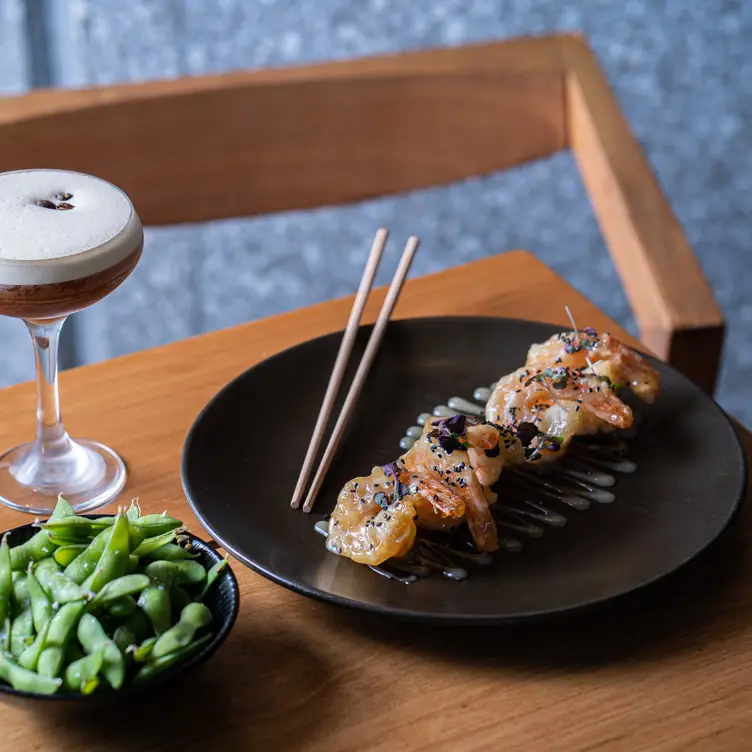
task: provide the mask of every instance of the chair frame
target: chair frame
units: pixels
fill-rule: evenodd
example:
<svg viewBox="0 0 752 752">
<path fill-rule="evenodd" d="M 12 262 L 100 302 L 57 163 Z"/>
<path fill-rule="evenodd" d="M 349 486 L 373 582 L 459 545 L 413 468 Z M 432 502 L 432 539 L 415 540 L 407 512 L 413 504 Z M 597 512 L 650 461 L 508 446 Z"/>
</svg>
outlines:
<svg viewBox="0 0 752 752">
<path fill-rule="evenodd" d="M 595 56 L 580 35 L 566 34 L 294 67 L 75 90 L 40 90 L 0 100 L 0 171 L 46 166 L 95 173 L 121 186 L 132 198 L 144 223 L 158 225 L 251 215 L 351 202 L 451 182 L 496 171 L 571 148 L 605 239 L 637 321 L 642 342 L 657 355 L 679 368 L 710 393 L 714 389 L 724 334 L 723 315 L 676 218 L 626 120 Z"/>
</svg>

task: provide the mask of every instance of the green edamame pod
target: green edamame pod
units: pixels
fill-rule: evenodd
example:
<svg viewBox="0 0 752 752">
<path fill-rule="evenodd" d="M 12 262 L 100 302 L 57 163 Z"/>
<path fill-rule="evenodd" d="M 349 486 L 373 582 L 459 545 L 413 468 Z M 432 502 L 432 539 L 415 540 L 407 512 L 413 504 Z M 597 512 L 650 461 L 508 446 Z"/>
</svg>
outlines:
<svg viewBox="0 0 752 752">
<path fill-rule="evenodd" d="M 189 603 L 182 611 L 178 622 L 158 638 L 151 655 L 152 659 L 157 659 L 187 646 L 193 641 L 197 631 L 209 625 L 213 618 L 210 610 L 203 603 Z"/>
<path fill-rule="evenodd" d="M 45 588 L 45 582 L 52 574 L 61 572 L 60 566 L 56 563 L 52 557 L 46 557 L 46 558 L 29 567 L 28 571 L 32 571 L 41 585 Z"/>
<path fill-rule="evenodd" d="M 77 584 L 82 585 L 86 579 L 92 575 L 112 533 L 112 528 L 107 528 L 96 536 L 82 553 L 67 566 L 64 573 L 70 579 Z"/>
<path fill-rule="evenodd" d="M 33 573 L 41 586 L 48 594 L 52 601 L 61 604 L 77 601 L 83 599 L 83 592 L 80 587 L 63 573 L 53 558 L 49 558 L 38 562 L 34 568 Z"/>
<path fill-rule="evenodd" d="M 163 534 L 181 527 L 182 521 L 163 514 L 151 514 L 140 517 L 138 520 L 131 521 L 131 527 L 140 531 L 145 534 L 145 537 L 152 537 Z"/>
<path fill-rule="evenodd" d="M 55 521 L 66 518 L 76 516 L 76 513 L 72 505 L 60 494 L 57 499 L 56 506 L 51 515 L 48 521 Z"/>
<path fill-rule="evenodd" d="M 99 621 L 91 614 L 86 613 L 80 619 L 77 632 L 78 638 L 85 651 L 90 654 L 101 650 L 103 658 L 102 674 L 111 686 L 117 690 L 122 686 L 125 678 L 125 663 L 123 655 L 113 641 L 107 635 Z"/>
<path fill-rule="evenodd" d="M 13 612 L 13 616 L 30 607 L 30 595 L 28 585 L 27 572 L 13 571 L 12 576 L 12 583 L 13 593 L 12 598 Z"/>
<path fill-rule="evenodd" d="M 72 543 L 84 543 L 91 539 L 104 529 L 113 525 L 112 518 L 103 518 L 91 519 L 84 517 L 75 516 L 57 520 L 49 520 L 40 527 L 50 535 Z"/>
<path fill-rule="evenodd" d="M 133 680 L 134 684 L 140 684 L 151 679 L 169 669 L 182 663 L 200 651 L 211 638 L 210 633 L 199 638 L 185 647 L 181 649 L 168 654 L 156 660 L 150 661 L 140 668 Z"/>
<path fill-rule="evenodd" d="M 68 665 L 64 673 L 63 685 L 66 689 L 86 695 L 90 694 L 98 688 L 100 682 L 98 676 L 103 666 L 103 655 L 102 651 L 97 651 L 73 662 Z"/>
<path fill-rule="evenodd" d="M 20 570 L 25 571 L 30 563 L 40 560 L 52 554 L 57 546 L 49 540 L 46 531 L 41 530 L 21 545 L 15 546 L 10 550 L 11 566 L 14 571 Z M 68 517 L 75 516 L 75 512 L 70 504 L 63 497 L 59 495 L 56 507 L 48 521 L 57 521 Z"/>
<path fill-rule="evenodd" d="M 176 570 L 176 577 L 175 582 L 180 585 L 203 586 L 207 577 L 207 571 L 201 564 L 195 561 L 186 560 L 182 561 L 174 562 Z"/>
<path fill-rule="evenodd" d="M 134 614 L 138 609 L 135 599 L 129 595 L 115 599 L 106 605 L 106 611 L 111 617 L 119 621 L 124 621 Z"/>
<path fill-rule="evenodd" d="M 59 547 L 67 547 L 67 546 L 83 544 L 80 537 L 62 535 L 52 531 L 47 530 L 46 532 L 49 540 L 53 545 L 55 551 Z M 54 550 L 52 554 L 54 558 Z"/>
<path fill-rule="evenodd" d="M 25 571 L 30 563 L 41 560 L 49 556 L 51 556 L 57 546 L 50 541 L 48 535 L 44 530 L 41 530 L 24 543 L 10 549 L 11 566 L 14 571 Z"/>
<path fill-rule="evenodd" d="M 38 634 L 42 632 L 53 615 L 53 611 L 50 599 L 45 591 L 30 568 L 27 578 L 31 609 L 33 618 L 34 628 Z"/>
<path fill-rule="evenodd" d="M 38 662 L 41 654 L 46 645 L 47 636 L 49 628 L 49 622 L 47 622 L 40 633 L 38 633 L 31 645 L 24 649 L 22 653 L 18 656 L 18 664 L 24 668 L 34 671 L 37 667 Z"/>
<path fill-rule="evenodd" d="M 13 590 L 13 585 L 10 555 L 10 550 L 7 539 L 7 535 L 4 535 L 0 544 L 0 622 L 4 622 L 11 612 L 11 601 Z"/>
<path fill-rule="evenodd" d="M 221 573 L 227 568 L 229 560 L 229 555 L 228 555 L 211 567 L 207 574 L 206 582 L 202 590 L 195 600 L 199 601 L 203 601 L 214 583 L 215 583 Z"/>
<path fill-rule="evenodd" d="M 10 637 L 10 651 L 12 655 L 17 658 L 32 641 L 34 637 L 33 620 L 31 609 L 27 609 L 22 612 L 12 621 Z"/>
<path fill-rule="evenodd" d="M 44 694 L 54 694 L 62 684 L 62 679 L 47 678 L 20 666 L 4 654 L 0 652 L 0 677 L 10 684 L 15 690 Z"/>
<path fill-rule="evenodd" d="M 128 560 L 127 571 L 128 574 L 131 574 L 135 572 L 139 566 L 139 558 L 133 554 L 129 554 Z"/>
<path fill-rule="evenodd" d="M 171 605 L 169 591 L 166 586 L 159 585 L 152 586 L 142 591 L 137 603 L 149 619 L 153 630 L 158 637 L 170 628 L 172 622 Z"/>
<path fill-rule="evenodd" d="M 138 557 L 143 557 L 152 553 L 164 545 L 172 543 L 177 532 L 173 529 L 165 533 L 144 539 L 133 551 L 132 553 Z"/>
<path fill-rule="evenodd" d="M 128 568 L 130 551 L 129 526 L 127 518 L 123 515 L 118 515 L 112 528 L 112 532 L 94 571 L 89 587 L 90 592 L 98 593 L 108 582 L 126 574 Z"/>
<path fill-rule="evenodd" d="M 137 594 L 141 592 L 151 584 L 150 578 L 144 574 L 128 574 L 108 582 L 95 596 L 89 603 L 87 610 L 91 611 L 97 607 L 109 605 L 123 598 Z"/>
<path fill-rule="evenodd" d="M 80 555 L 89 546 L 86 544 L 73 544 L 62 546 L 56 549 L 53 555 L 54 560 L 62 567 L 66 567 Z"/>
<path fill-rule="evenodd" d="M 133 499 L 129 508 L 126 512 L 126 516 L 129 521 L 134 521 L 139 519 L 141 515 L 141 511 L 140 506 L 137 499 Z"/>
<path fill-rule="evenodd" d="M 52 678 L 59 677 L 62 671 L 64 663 L 65 653 L 64 649 L 58 646 L 51 646 L 43 649 L 38 659 L 36 669 L 38 674 L 43 677 Z"/>
<path fill-rule="evenodd" d="M 167 588 L 171 587 L 176 581 L 178 572 L 177 567 L 177 562 L 160 560 L 149 563 L 145 568 L 144 572 L 151 580 L 156 585 L 161 585 Z"/>
<path fill-rule="evenodd" d="M 50 622 L 50 629 L 48 635 L 48 645 L 65 646 L 70 636 L 74 631 L 80 617 L 84 611 L 85 603 L 83 600 L 62 605 L 57 612 L 55 612 Z"/>
<path fill-rule="evenodd" d="M 6 618 L 3 624 L 3 628 L 0 634 L 0 649 L 6 652 L 10 652 L 11 622 L 10 618 Z"/>
<path fill-rule="evenodd" d="M 53 616 L 50 622 L 44 649 L 40 655 L 37 667 L 38 672 L 45 676 L 59 676 L 62 670 L 67 644 L 71 635 L 74 631 L 85 606 L 84 601 L 65 603 Z"/>
<path fill-rule="evenodd" d="M 139 645 L 131 645 L 128 650 L 136 663 L 144 663 L 148 660 L 154 645 L 157 641 L 157 637 L 150 637 L 141 642 Z"/>
<path fill-rule="evenodd" d="M 136 637 L 134 632 L 126 625 L 120 625 L 115 631 L 112 638 L 113 641 L 124 656 L 130 646 L 136 644 Z"/>
<path fill-rule="evenodd" d="M 152 561 L 160 560 L 175 561 L 193 559 L 197 558 L 198 554 L 193 554 L 187 549 L 179 545 L 172 543 L 168 543 L 155 550 L 146 556 L 147 560 Z"/>
</svg>

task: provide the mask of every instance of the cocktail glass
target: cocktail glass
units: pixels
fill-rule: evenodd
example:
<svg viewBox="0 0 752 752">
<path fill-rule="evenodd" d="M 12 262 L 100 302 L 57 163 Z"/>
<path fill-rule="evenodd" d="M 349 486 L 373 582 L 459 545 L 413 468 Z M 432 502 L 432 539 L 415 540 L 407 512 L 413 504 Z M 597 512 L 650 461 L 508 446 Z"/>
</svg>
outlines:
<svg viewBox="0 0 752 752">
<path fill-rule="evenodd" d="M 122 491 L 126 477 L 126 465 L 115 451 L 97 441 L 70 438 L 61 418 L 58 384 L 58 342 L 66 317 L 95 303 L 117 288 L 132 272 L 142 253 L 143 232 L 141 223 L 127 195 L 108 182 L 80 173 L 58 170 L 27 170 L 0 174 L 0 314 L 22 319 L 30 332 L 36 360 L 37 402 L 36 438 L 0 455 L 0 502 L 16 510 L 41 515 L 51 512 L 60 493 L 81 513 L 111 502 Z M 13 407 L 0 403 L 0 415 Z"/>
</svg>

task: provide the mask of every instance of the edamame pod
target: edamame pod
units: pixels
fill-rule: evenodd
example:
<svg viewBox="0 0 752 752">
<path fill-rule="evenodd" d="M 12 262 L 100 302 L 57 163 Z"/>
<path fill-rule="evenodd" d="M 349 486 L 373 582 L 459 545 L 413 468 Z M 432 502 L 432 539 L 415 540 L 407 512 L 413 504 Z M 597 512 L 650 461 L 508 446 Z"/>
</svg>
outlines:
<svg viewBox="0 0 752 752">
<path fill-rule="evenodd" d="M 57 546 L 49 540 L 46 531 L 41 530 L 22 544 L 13 547 L 10 552 L 11 560 L 11 566 L 14 571 L 20 570 L 25 571 L 30 563 L 40 560 L 52 554 Z M 60 495 L 55 508 L 48 521 L 57 521 L 68 517 L 75 516 L 75 512 L 70 504 Z"/>
<path fill-rule="evenodd" d="M 74 631 L 85 606 L 84 601 L 65 603 L 54 615 L 50 621 L 44 650 L 40 653 L 37 669 L 39 673 L 45 676 L 59 676 L 62 670 L 68 640 Z"/>
<path fill-rule="evenodd" d="M 199 601 L 203 601 L 214 583 L 215 583 L 221 573 L 225 570 L 228 565 L 229 559 L 229 555 L 228 555 L 211 567 L 207 574 L 206 582 L 200 594 L 195 600 Z"/>
<path fill-rule="evenodd" d="M 35 629 L 38 634 L 42 632 L 53 615 L 53 611 L 50 599 L 45 591 L 30 568 L 27 578 L 31 609 Z"/>
<path fill-rule="evenodd" d="M 144 539 L 133 551 L 132 553 L 138 557 L 143 557 L 148 555 L 163 546 L 169 544 L 174 540 L 176 533 L 174 529 L 165 533 Z"/>
<path fill-rule="evenodd" d="M 64 573 L 70 579 L 77 584 L 82 585 L 86 579 L 92 575 L 112 533 L 112 528 L 107 528 L 97 535 L 83 552 L 67 566 Z"/>
<path fill-rule="evenodd" d="M 23 651 L 33 640 L 34 635 L 33 620 L 31 609 L 27 609 L 22 612 L 12 621 L 10 637 L 10 649 L 11 655 L 17 658 Z"/>
<path fill-rule="evenodd" d="M 39 562 L 34 568 L 33 573 L 44 590 L 48 593 L 51 600 L 59 604 L 69 603 L 83 599 L 83 592 L 81 588 L 61 571 L 54 559 L 50 558 Z"/>
<path fill-rule="evenodd" d="M 207 577 L 207 571 L 199 562 L 188 560 L 174 562 L 176 569 L 176 584 L 192 586 L 203 586 Z"/>
<path fill-rule="evenodd" d="M 67 567 L 69 565 L 82 553 L 87 549 L 88 545 L 86 544 L 73 544 L 69 545 L 61 546 L 54 551 L 53 557 L 58 564 L 63 567 Z"/>
<path fill-rule="evenodd" d="M 93 519 L 77 516 L 55 520 L 49 520 L 40 527 L 49 534 L 72 543 L 84 543 L 91 539 L 104 529 L 113 525 L 113 518 L 99 518 Z"/>
<path fill-rule="evenodd" d="M 32 644 L 25 648 L 18 658 L 18 664 L 24 668 L 34 671 L 37 667 L 40 656 L 45 647 L 49 628 L 49 621 L 37 635 Z"/>
<path fill-rule="evenodd" d="M 163 560 L 170 561 L 177 561 L 197 558 L 198 555 L 192 553 L 187 549 L 179 545 L 172 543 L 168 543 L 155 550 L 146 557 L 149 561 Z"/>
<path fill-rule="evenodd" d="M 209 625 L 213 618 L 210 610 L 203 603 L 191 603 L 184 607 L 177 623 L 159 637 L 152 651 L 151 658 L 156 659 L 187 646 L 193 641 L 197 631 Z"/>
<path fill-rule="evenodd" d="M 129 521 L 133 521 L 138 520 L 141 515 L 141 511 L 140 506 L 137 499 L 133 499 L 129 508 L 126 512 L 126 516 Z"/>
<path fill-rule="evenodd" d="M 30 595 L 28 587 L 27 572 L 14 571 L 12 574 L 12 585 L 13 591 L 12 598 L 13 614 L 14 616 L 30 607 Z"/>
<path fill-rule="evenodd" d="M 0 649 L 6 652 L 10 653 L 11 622 L 10 618 L 6 618 L 3 624 L 2 632 L 0 632 Z"/>
<path fill-rule="evenodd" d="M 182 521 L 163 514 L 151 514 L 140 517 L 138 520 L 131 521 L 131 527 L 145 533 L 145 537 L 152 537 L 163 534 L 181 527 Z"/>
<path fill-rule="evenodd" d="M 172 622 L 171 613 L 171 603 L 168 589 L 163 586 L 159 585 L 149 587 L 142 592 L 137 602 L 138 606 L 143 610 L 150 622 L 153 630 L 158 637 L 170 628 Z"/>
<path fill-rule="evenodd" d="M 128 650 L 136 663 L 145 663 L 150 655 L 154 645 L 158 638 L 156 637 L 149 637 L 141 642 L 139 645 L 131 645 Z"/>
<path fill-rule="evenodd" d="M 112 528 L 112 532 L 93 573 L 89 587 L 90 592 L 98 593 L 108 582 L 126 574 L 128 568 L 130 551 L 129 530 L 129 524 L 127 518 L 123 515 L 118 515 Z"/>
<path fill-rule="evenodd" d="M 134 684 L 139 684 L 149 680 L 169 669 L 185 661 L 200 651 L 212 636 L 208 634 L 201 637 L 182 649 L 176 651 L 168 654 L 154 661 L 150 661 L 140 668 L 134 678 Z"/>
<path fill-rule="evenodd" d="M 144 574 L 128 574 L 111 581 L 104 586 L 90 602 L 87 609 L 90 611 L 98 607 L 108 605 L 126 597 L 139 593 L 149 586 L 151 582 L 149 577 Z"/>
<path fill-rule="evenodd" d="M 62 683 L 61 679 L 44 677 L 20 666 L 4 654 L 0 652 L 0 677 L 10 684 L 15 690 L 43 694 L 54 694 Z"/>
<path fill-rule="evenodd" d="M 132 616 L 138 609 L 135 599 L 129 595 L 115 599 L 106 605 L 106 611 L 111 617 L 121 622 Z"/>
<path fill-rule="evenodd" d="M 78 638 L 85 651 L 90 654 L 97 651 L 101 651 L 103 656 L 102 674 L 114 690 L 120 689 L 125 678 L 125 663 L 123 655 L 115 644 L 107 635 L 99 621 L 91 614 L 86 613 L 80 619 L 77 632 Z"/>
<path fill-rule="evenodd" d="M 7 535 L 3 535 L 0 544 L 0 622 L 4 622 L 6 618 L 10 616 L 11 610 L 11 601 L 13 590 L 13 585 L 10 555 L 10 550 L 7 539 Z"/>
<path fill-rule="evenodd" d="M 102 651 L 97 651 L 73 662 L 68 665 L 64 673 L 64 678 L 63 682 L 66 689 L 88 695 L 95 691 L 98 687 L 100 682 L 98 676 L 103 667 L 103 655 Z"/>
</svg>

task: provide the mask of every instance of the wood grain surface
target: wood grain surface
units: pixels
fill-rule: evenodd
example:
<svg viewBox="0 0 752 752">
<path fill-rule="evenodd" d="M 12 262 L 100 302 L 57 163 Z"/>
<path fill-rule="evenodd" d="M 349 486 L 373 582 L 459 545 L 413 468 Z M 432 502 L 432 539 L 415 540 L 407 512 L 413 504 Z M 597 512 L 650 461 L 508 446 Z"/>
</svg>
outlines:
<svg viewBox="0 0 752 752">
<path fill-rule="evenodd" d="M 748 509 L 726 539 L 701 561 L 652 590 L 593 614 L 531 627 L 507 629 L 435 629 L 388 622 L 313 602 L 270 583 L 235 562 L 243 600 L 237 625 L 218 654 L 188 681 L 125 707 L 86 712 L 56 711 L 47 706 L 16 708 L 0 703 L 0 749 L 18 752 L 69 750 L 326 750 L 457 750 L 653 752 L 748 749 L 752 729 L 752 564 L 747 548 L 752 534 Z M 108 442 L 124 454 L 130 474 L 125 500 L 138 495 L 146 511 L 168 510 L 201 532 L 182 495 L 178 470 L 183 439 L 196 414 L 218 389 L 252 364 L 295 343 L 344 327 L 352 299 L 343 299 L 62 374 L 63 409 L 71 432 Z M 513 252 L 407 283 L 397 316 L 482 314 L 537 319 L 566 325 L 565 303 L 571 307 L 581 327 L 589 324 L 631 339 L 562 280 L 526 252 Z M 35 395 L 31 383 L 0 391 L 0 447 L 32 437 Z M 2 508 L 0 529 L 24 523 L 29 518 Z M 369 303 L 369 321 L 378 310 L 383 290 Z M 752 437 L 741 431 L 748 453 L 752 451 Z M 472 289 L 472 295 L 456 296 L 457 289 Z"/>
</svg>

